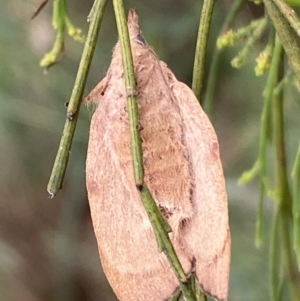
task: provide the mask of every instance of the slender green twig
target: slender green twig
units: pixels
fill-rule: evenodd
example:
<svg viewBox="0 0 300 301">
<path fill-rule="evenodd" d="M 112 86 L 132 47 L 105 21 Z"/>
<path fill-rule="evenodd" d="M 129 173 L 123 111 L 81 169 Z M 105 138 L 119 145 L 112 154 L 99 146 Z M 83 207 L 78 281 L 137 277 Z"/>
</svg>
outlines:
<svg viewBox="0 0 300 301">
<path fill-rule="evenodd" d="M 279 83 L 278 83 L 273 92 L 273 95 L 276 96 L 280 93 L 281 93 L 284 88 L 286 84 L 290 82 L 293 75 L 293 74 L 290 69 L 286 71 L 285 75 Z"/>
<path fill-rule="evenodd" d="M 258 28 L 265 17 L 261 17 L 263 18 L 259 18 L 252 21 L 247 25 L 239 28 L 235 30 L 229 30 L 223 34 L 218 37 L 217 42 L 217 47 L 218 49 L 222 49 L 226 47 L 234 46 L 237 42 L 252 36 L 256 29 Z"/>
<path fill-rule="evenodd" d="M 205 64 L 206 52 L 207 48 L 209 31 L 213 12 L 213 8 L 215 1 L 213 0 L 204 0 L 202 9 L 201 14 L 201 18 L 200 20 L 198 34 L 196 48 L 194 60 L 193 77 L 192 84 L 192 89 L 196 96 L 200 102 L 202 95 L 202 91 L 204 80 Z"/>
<path fill-rule="evenodd" d="M 258 156 L 257 160 L 252 168 L 248 171 L 244 172 L 239 181 L 240 183 L 244 183 L 252 180 L 255 175 L 259 174 L 261 179 L 260 188 L 260 194 L 257 218 L 256 225 L 256 239 L 255 237 L 256 246 L 260 246 L 263 238 L 263 220 L 264 216 L 263 212 L 264 208 L 264 202 L 266 191 L 270 191 L 270 185 L 268 180 L 267 171 L 267 149 L 268 141 L 270 141 L 270 135 L 272 127 L 271 119 L 271 115 L 273 91 L 276 86 L 277 82 L 278 69 L 280 63 L 281 47 L 280 42 L 274 49 L 270 68 L 266 85 L 264 91 L 263 90 L 264 104 L 261 119 L 261 126 L 260 135 Z"/>
<path fill-rule="evenodd" d="M 206 301 L 207 299 L 207 297 L 203 291 L 200 287 L 199 283 L 197 281 L 195 274 L 192 274 L 191 277 L 191 281 L 193 290 L 195 293 L 197 301 Z"/>
<path fill-rule="evenodd" d="M 299 83 L 300 83 L 300 55 L 299 57 L 300 49 L 300 41 L 298 33 L 291 26 L 289 22 L 276 5 L 274 0 L 263 0 L 268 13 L 273 23 L 277 33 L 281 41 L 289 60 L 291 66 Z"/>
<path fill-rule="evenodd" d="M 182 297 L 182 293 L 180 289 L 172 298 L 170 301 L 180 301 L 181 297 Z"/>
<path fill-rule="evenodd" d="M 131 51 L 130 42 L 126 19 L 122 0 L 113 0 L 113 3 L 118 31 L 121 49 L 125 80 L 126 91 L 128 102 L 127 100 L 130 129 L 131 145 L 131 149 L 133 161 L 134 174 L 137 188 L 139 189 L 141 195 L 141 199 L 151 222 L 160 250 L 164 252 L 170 263 L 179 282 L 183 295 L 187 301 L 196 301 L 196 299 L 189 280 L 185 274 L 182 266 L 176 254 L 173 246 L 168 235 L 168 233 L 171 229 L 164 220 L 159 209 L 156 204 L 149 190 L 144 182 L 144 173 L 142 149 L 141 144 L 140 134 L 138 130 L 139 119 L 137 102 L 135 94 L 136 88 L 132 55 Z"/>
<path fill-rule="evenodd" d="M 293 185 L 293 228 L 294 234 L 293 238 L 294 244 L 294 249 L 296 253 L 296 257 L 298 262 L 298 268 L 300 271 L 300 203 L 300 150 L 300 144 L 299 144 L 297 153 L 292 173 Z"/>
<path fill-rule="evenodd" d="M 54 28 L 57 32 L 55 42 L 53 47 L 51 51 L 45 54 L 40 62 L 40 66 L 43 67 L 48 68 L 57 63 L 62 55 L 63 55 L 64 49 L 65 33 L 65 29 L 67 29 L 69 35 L 75 40 L 80 42 L 84 42 L 85 37 L 82 33 L 81 29 L 74 26 L 71 20 L 68 15 L 67 10 L 66 0 L 53 0 L 53 16 L 52 23 Z M 44 1 L 40 6 L 33 16 L 34 18 L 38 14 L 48 1 Z"/>
<path fill-rule="evenodd" d="M 53 12 L 52 23 L 54 28 L 57 32 L 55 41 L 52 50 L 44 55 L 40 62 L 40 66 L 43 67 L 48 68 L 55 64 L 58 60 L 59 55 L 63 52 L 64 44 L 65 33 L 65 28 L 64 15 L 66 14 L 65 9 L 65 0 L 55 0 L 53 3 Z"/>
<path fill-rule="evenodd" d="M 256 227 L 256 244 L 258 247 L 261 243 L 263 235 L 263 220 L 264 214 L 263 214 L 265 194 L 266 191 L 270 190 L 267 174 L 267 144 L 270 139 L 270 135 L 272 127 L 271 119 L 271 114 L 273 91 L 276 86 L 281 57 L 281 45 L 278 40 L 274 48 L 272 59 L 267 81 L 266 86 L 263 92 L 264 100 L 264 105 L 261 120 L 261 128 L 258 161 L 259 159 L 260 172 L 261 180 L 259 208 L 257 216 Z"/>
<path fill-rule="evenodd" d="M 285 1 L 281 0 L 273 0 L 273 2 L 277 7 L 282 14 L 288 21 L 292 28 L 294 29 L 298 36 L 300 36 L 300 21 L 296 13 Z"/>
<path fill-rule="evenodd" d="M 269 252 L 269 266 L 270 288 L 270 293 L 271 301 L 280 301 L 280 289 L 279 289 L 282 284 L 282 262 L 280 258 L 281 252 L 280 254 L 279 225 L 279 211 L 277 207 L 273 218 L 273 223 L 271 231 L 270 247 Z"/>
<path fill-rule="evenodd" d="M 95 0 L 95 12 L 89 26 L 87 37 L 84 47 L 78 70 L 67 111 L 67 116 L 58 151 L 55 160 L 53 168 L 47 188 L 48 194 L 52 197 L 61 189 L 67 165 L 78 116 L 81 102 L 87 77 L 90 67 L 100 27 L 103 17 L 105 6 L 108 0 Z"/>
<path fill-rule="evenodd" d="M 126 89 L 126 93 L 128 101 L 128 111 L 130 123 L 131 150 L 132 154 L 134 175 L 135 181 L 137 186 L 142 187 L 144 180 L 144 171 L 142 151 L 141 141 L 139 132 L 138 128 L 139 124 L 138 111 L 138 107 L 136 97 L 136 84 L 134 74 L 133 61 L 127 24 L 122 1 L 113 1 L 116 18 L 119 37 L 121 47 Z"/>
<path fill-rule="evenodd" d="M 278 206 L 280 222 L 280 229 L 281 249 L 284 269 L 288 280 L 292 300 L 296 301 L 300 301 L 300 285 L 299 287 L 300 278 L 294 263 L 290 237 L 290 221 L 292 214 L 292 199 L 289 186 L 287 172 L 286 160 L 285 143 L 284 124 L 283 101 L 283 90 L 275 96 L 273 96 L 273 114 L 274 134 L 274 138 L 276 153 L 276 172 L 277 184 Z M 283 53 L 281 45 L 281 68 L 278 69 L 277 82 L 278 82 L 283 78 L 284 74 L 282 70 L 283 68 Z M 275 47 L 276 49 L 276 44 L 280 44 L 278 37 L 276 40 Z"/>
<path fill-rule="evenodd" d="M 141 193 L 141 198 L 154 230 L 156 237 L 158 241 L 158 245 L 165 254 L 169 261 L 180 284 L 181 289 L 184 296 L 187 301 L 196 301 L 197 300 L 193 291 L 190 279 L 185 275 L 183 268 L 176 254 L 167 232 L 164 227 L 164 224 L 160 223 L 161 217 L 160 219 L 161 214 L 148 188 L 144 183 Z"/>
<path fill-rule="evenodd" d="M 265 28 L 267 24 L 267 19 L 266 17 L 259 20 L 257 20 L 257 23 L 255 22 L 256 27 L 253 32 L 249 37 L 246 42 L 243 48 L 238 54 L 231 62 L 231 65 L 236 68 L 240 68 L 244 63 L 250 51 L 254 46 L 255 42 L 261 37 Z"/>
<path fill-rule="evenodd" d="M 212 60 L 210 65 L 209 74 L 206 91 L 206 93 L 203 104 L 204 109 L 206 113 L 210 116 L 212 115 L 214 101 L 216 88 L 218 77 L 218 72 L 220 57 L 220 51 L 216 46 L 213 53 Z M 235 0 L 231 6 L 228 12 L 224 21 L 220 32 L 226 31 L 246 1 L 247 0 Z"/>
<path fill-rule="evenodd" d="M 300 285 L 299 287 L 300 280 L 299 273 L 297 273 L 297 268 L 295 264 L 294 264 L 292 248 L 291 247 L 292 245 L 290 237 L 291 236 L 290 229 L 290 212 L 281 209 L 280 226 L 281 233 L 280 234 L 281 240 L 282 238 L 281 244 L 283 263 L 286 275 L 288 282 L 290 294 L 293 301 L 300 301 Z"/>
</svg>

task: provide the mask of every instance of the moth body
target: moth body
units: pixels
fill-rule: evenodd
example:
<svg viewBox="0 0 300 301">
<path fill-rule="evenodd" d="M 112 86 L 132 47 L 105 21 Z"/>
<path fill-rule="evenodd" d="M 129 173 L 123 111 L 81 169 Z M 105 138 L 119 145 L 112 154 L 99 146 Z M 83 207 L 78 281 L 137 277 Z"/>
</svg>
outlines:
<svg viewBox="0 0 300 301">
<path fill-rule="evenodd" d="M 137 84 L 137 98 L 139 110 L 139 122 L 145 172 L 145 181 L 162 213 L 172 228 L 170 236 L 177 254 L 187 275 L 194 271 L 201 286 L 205 291 L 219 300 L 227 300 L 230 250 L 230 236 L 228 224 L 227 200 L 217 138 L 212 126 L 193 93 L 186 85 L 178 81 L 165 63 L 159 60 L 153 51 L 140 36 L 136 11 L 131 9 L 128 22 Z M 96 102 L 98 106 L 92 118 L 86 168 L 88 194 L 94 228 L 104 271 L 119 300 L 124 301 L 162 301 L 170 299 L 179 287 L 178 281 L 165 255 L 159 252 L 151 225 L 143 206 L 134 179 L 133 174 L 127 106 L 127 100 L 120 48 L 118 43 L 114 50 L 112 61 L 106 76 L 86 99 Z"/>
</svg>

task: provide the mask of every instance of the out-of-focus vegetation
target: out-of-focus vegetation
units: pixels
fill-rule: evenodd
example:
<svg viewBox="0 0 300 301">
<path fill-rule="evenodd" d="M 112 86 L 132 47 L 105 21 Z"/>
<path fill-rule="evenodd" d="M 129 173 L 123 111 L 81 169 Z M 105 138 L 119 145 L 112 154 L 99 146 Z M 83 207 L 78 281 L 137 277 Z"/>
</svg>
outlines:
<svg viewBox="0 0 300 301">
<path fill-rule="evenodd" d="M 37 301 L 42 300 L 67 301 L 114 300 L 113 294 L 102 272 L 90 218 L 85 186 L 85 161 L 90 119 L 92 114 L 92 108 L 83 108 L 80 115 L 63 189 L 52 201 L 48 197 L 46 188 L 65 118 L 65 103 L 69 98 L 83 46 L 70 38 L 66 39 L 64 59 L 49 70 L 47 76 L 39 66 L 39 59 L 51 48 L 55 37 L 51 22 L 51 5 L 49 5 L 31 22 L 30 18 L 41 0 L 23 1 L 3 1 L 0 12 L 0 52 L 1 56 L 0 71 L 0 160 L 1 164 L 0 183 L 0 300 L 9 300 Z M 267 218 L 265 228 L 266 238 L 260 250 L 254 248 L 255 217 L 257 208 L 258 188 L 255 183 L 245 187 L 237 187 L 237 179 L 243 171 L 251 166 L 257 154 L 263 89 L 265 77 L 257 78 L 254 72 L 255 58 L 264 46 L 257 44 L 241 70 L 233 70 L 229 62 L 236 53 L 239 45 L 222 53 L 213 123 L 218 133 L 228 188 L 232 237 L 232 262 L 230 286 L 230 300 L 264 300 L 268 298 L 268 243 L 267 234 L 269 230 L 268 214 L 272 209 L 272 202 L 267 203 Z M 144 36 L 162 60 L 166 61 L 178 78 L 190 85 L 201 3 L 195 0 L 145 1 L 124 1 L 127 8 L 134 7 L 138 9 Z M 109 64 L 111 51 L 117 39 L 116 26 L 110 3 L 105 14 L 86 92 L 94 87 L 103 76 Z M 287 88 L 285 105 L 286 115 L 288 166 L 291 167 L 298 143 L 299 103 L 296 90 L 291 85 Z M 224 16 L 232 2 L 221 1 L 216 4 L 207 61 L 209 67 L 213 47 Z M 69 14 L 83 30 L 87 29 L 86 19 L 93 1 L 76 1 L 69 2 Z M 238 22 L 245 24 L 254 16 L 262 15 L 262 7 L 248 3 Z"/>
</svg>

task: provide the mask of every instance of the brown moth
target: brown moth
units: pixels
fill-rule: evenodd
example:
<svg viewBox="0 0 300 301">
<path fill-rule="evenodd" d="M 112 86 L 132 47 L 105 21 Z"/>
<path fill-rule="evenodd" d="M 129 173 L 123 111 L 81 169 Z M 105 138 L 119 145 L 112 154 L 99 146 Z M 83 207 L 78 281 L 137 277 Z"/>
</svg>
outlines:
<svg viewBox="0 0 300 301">
<path fill-rule="evenodd" d="M 140 33 L 136 10 L 130 10 L 128 24 L 134 63 L 138 102 L 145 173 L 145 181 L 163 214 L 172 228 L 170 237 L 184 269 L 187 274 L 194 272 L 203 290 L 218 300 L 227 300 L 230 257 L 230 235 L 228 223 L 228 212 L 224 178 L 219 153 L 219 146 L 214 129 L 193 93 L 185 84 L 178 81 L 174 75 L 145 42 Z M 104 271 L 119 300 L 124 301 L 168 301 L 180 287 L 165 255 L 159 252 L 151 225 L 143 206 L 134 180 L 132 163 L 126 93 L 120 46 L 116 44 L 111 63 L 106 76 L 89 95 L 86 102 L 95 102 L 98 106 L 92 118 L 86 167 L 87 187 L 93 224 L 98 244 L 100 256 Z"/>
</svg>

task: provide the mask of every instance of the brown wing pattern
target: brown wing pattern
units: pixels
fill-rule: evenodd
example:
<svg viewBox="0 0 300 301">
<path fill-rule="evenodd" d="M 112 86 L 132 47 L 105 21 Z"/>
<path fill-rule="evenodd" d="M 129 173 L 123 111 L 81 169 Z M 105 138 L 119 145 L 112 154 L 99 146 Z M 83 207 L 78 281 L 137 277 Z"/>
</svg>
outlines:
<svg viewBox="0 0 300 301">
<path fill-rule="evenodd" d="M 138 91 L 138 99 L 146 183 L 172 228 L 171 239 L 187 274 L 192 270 L 192 262 L 196 259 L 196 274 L 203 289 L 220 300 L 227 300 L 230 241 L 227 212 L 227 203 L 223 173 L 219 157 L 218 142 L 212 126 L 189 88 L 178 81 L 164 63 L 159 61 L 153 51 L 140 38 L 136 12 L 131 10 L 129 17 L 129 25 Z M 178 287 L 178 283 L 164 255 L 158 252 L 154 235 L 134 183 L 126 102 L 125 88 L 120 50 L 117 44 L 107 75 L 90 94 L 88 100 L 98 103 L 98 107 L 92 119 L 86 169 L 87 175 L 87 187 L 93 222 L 103 268 L 112 287 L 121 301 L 161 301 L 169 299 Z"/>
</svg>

